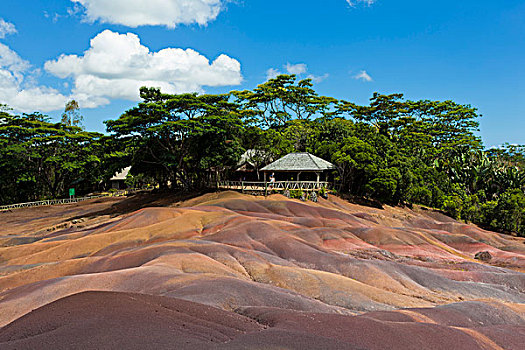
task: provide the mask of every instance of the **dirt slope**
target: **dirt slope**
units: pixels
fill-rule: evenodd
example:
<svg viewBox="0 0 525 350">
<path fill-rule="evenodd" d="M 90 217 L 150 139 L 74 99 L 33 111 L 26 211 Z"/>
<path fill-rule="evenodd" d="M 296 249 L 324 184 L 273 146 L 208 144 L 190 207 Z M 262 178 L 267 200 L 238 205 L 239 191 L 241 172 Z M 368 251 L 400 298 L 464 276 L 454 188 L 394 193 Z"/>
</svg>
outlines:
<svg viewBox="0 0 525 350">
<path fill-rule="evenodd" d="M 215 342 L 241 348 L 261 348 L 280 345 L 296 349 L 302 341 L 310 347 L 332 344 L 334 348 L 385 348 L 384 337 L 391 340 L 390 348 L 450 348 L 449 340 L 459 348 L 516 348 L 525 341 L 525 240 L 482 230 L 433 212 L 389 207 L 382 210 L 355 205 L 334 197 L 316 204 L 290 200 L 278 195 L 265 198 L 226 192 L 181 201 L 171 198 L 142 195 L 123 200 L 105 199 L 64 206 L 27 209 L 1 214 L 0 255 L 0 327 L 0 347 L 29 348 L 37 338 L 45 344 L 54 344 L 61 339 L 75 339 L 77 347 L 100 348 L 94 344 L 141 344 L 130 340 L 138 332 L 152 339 L 162 333 L 157 349 L 187 339 L 193 347 L 209 347 L 208 340 L 201 342 L 201 334 L 215 334 L 218 324 L 227 328 Z M 210 309 L 214 322 L 190 321 L 203 326 L 199 331 L 176 327 L 169 332 L 165 328 L 187 317 L 174 312 L 155 319 L 151 303 L 165 303 Z M 90 319 L 90 341 L 75 336 Z M 488 262 L 475 261 L 474 254 L 487 250 L 493 258 Z M 220 320 L 226 315 L 237 321 L 234 328 Z M 88 315 L 74 311 L 88 303 Z M 119 320 L 132 318 L 133 322 L 119 324 Z M 136 314 L 124 317 L 124 311 Z M 82 293 L 96 291 L 109 293 Z"/>
</svg>

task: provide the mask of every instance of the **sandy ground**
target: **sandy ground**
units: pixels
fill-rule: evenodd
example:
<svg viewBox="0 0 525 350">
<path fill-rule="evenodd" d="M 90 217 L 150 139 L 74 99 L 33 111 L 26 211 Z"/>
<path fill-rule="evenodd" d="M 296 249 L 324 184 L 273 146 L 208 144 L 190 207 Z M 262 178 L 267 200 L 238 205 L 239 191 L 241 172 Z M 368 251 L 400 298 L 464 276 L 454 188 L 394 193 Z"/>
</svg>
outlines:
<svg viewBox="0 0 525 350">
<path fill-rule="evenodd" d="M 276 195 L 265 198 L 223 191 L 192 198 L 143 194 L 124 199 L 99 199 L 71 205 L 24 209 L 0 214 L 0 328 L 0 348 L 27 349 L 36 348 L 195 348 L 386 349 L 522 349 L 525 338 L 525 239 L 490 232 L 455 221 L 439 213 L 417 209 L 387 207 L 383 210 L 355 205 L 335 197 L 315 203 L 292 200 Z M 493 259 L 487 262 L 474 260 L 475 253 L 489 251 Z"/>
</svg>

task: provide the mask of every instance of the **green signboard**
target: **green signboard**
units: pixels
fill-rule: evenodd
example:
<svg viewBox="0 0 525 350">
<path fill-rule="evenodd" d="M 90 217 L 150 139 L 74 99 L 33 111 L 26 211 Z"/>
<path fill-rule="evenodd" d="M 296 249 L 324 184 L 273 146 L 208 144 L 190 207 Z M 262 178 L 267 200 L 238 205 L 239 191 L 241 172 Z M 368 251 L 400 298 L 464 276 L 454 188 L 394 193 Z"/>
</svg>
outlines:
<svg viewBox="0 0 525 350">
<path fill-rule="evenodd" d="M 75 189 L 74 188 L 70 188 L 69 191 L 69 195 L 71 196 L 75 196 Z"/>
</svg>

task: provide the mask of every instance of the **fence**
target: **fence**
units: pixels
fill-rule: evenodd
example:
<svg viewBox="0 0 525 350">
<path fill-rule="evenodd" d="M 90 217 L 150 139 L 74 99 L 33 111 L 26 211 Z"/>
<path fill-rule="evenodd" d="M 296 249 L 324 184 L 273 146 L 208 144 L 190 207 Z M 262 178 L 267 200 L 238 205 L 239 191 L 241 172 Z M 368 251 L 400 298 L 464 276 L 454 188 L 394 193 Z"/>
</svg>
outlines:
<svg viewBox="0 0 525 350">
<path fill-rule="evenodd" d="M 118 191 L 110 193 L 106 193 L 98 195 L 90 196 L 75 198 L 70 198 L 47 200 L 30 202 L 13 204 L 9 205 L 4 205 L 0 206 L 0 212 L 8 211 L 14 209 L 33 207 L 45 206 L 76 203 L 87 200 L 106 197 L 116 197 L 125 196 L 129 194 L 138 192 L 139 191 L 152 190 L 153 187 L 142 189 L 133 189 Z"/>
<path fill-rule="evenodd" d="M 320 191 L 322 188 L 327 189 L 332 189 L 332 183 L 323 181 L 318 182 L 316 181 L 287 181 L 265 182 L 228 181 L 220 181 L 216 184 L 218 189 L 227 190 L 235 190 L 249 193 L 254 192 L 267 194 L 268 191 L 303 190 L 301 191 L 309 192 Z"/>
</svg>

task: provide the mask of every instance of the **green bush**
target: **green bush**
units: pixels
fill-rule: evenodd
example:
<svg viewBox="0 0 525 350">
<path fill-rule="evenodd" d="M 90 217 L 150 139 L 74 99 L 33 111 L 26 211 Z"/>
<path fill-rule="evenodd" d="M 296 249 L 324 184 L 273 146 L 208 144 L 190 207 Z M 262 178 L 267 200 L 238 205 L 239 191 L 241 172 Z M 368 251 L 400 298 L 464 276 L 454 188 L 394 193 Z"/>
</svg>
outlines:
<svg viewBox="0 0 525 350">
<path fill-rule="evenodd" d="M 521 189 L 512 189 L 505 192 L 496 200 L 486 202 L 481 205 L 480 214 L 480 223 L 494 229 L 498 229 L 511 232 L 516 232 L 521 236 L 525 236 L 525 195 Z"/>
<path fill-rule="evenodd" d="M 496 215 L 498 215 L 498 226 L 508 231 L 516 232 L 521 234 L 525 233 L 524 225 L 525 223 L 525 196 L 522 190 L 518 189 L 514 189 L 504 192 L 498 200 L 498 204 L 496 208 Z"/>
<path fill-rule="evenodd" d="M 453 195 L 451 196 L 445 196 L 444 199 L 443 203 L 442 208 L 447 214 L 456 219 L 460 219 L 461 218 L 461 214 L 463 207 L 463 200 L 457 195 Z"/>
<path fill-rule="evenodd" d="M 301 199 L 303 196 L 304 195 L 303 190 L 299 189 L 295 190 L 290 190 L 290 198 L 299 199 Z"/>
<path fill-rule="evenodd" d="M 497 214 L 496 216 L 497 211 L 496 209 L 498 205 L 498 201 L 488 201 L 486 202 L 481 204 L 480 209 L 480 223 L 484 225 L 489 227 L 496 228 L 498 224 Z"/>
<path fill-rule="evenodd" d="M 398 182 L 401 177 L 399 170 L 396 168 L 391 168 L 387 169 L 382 169 L 377 173 L 375 178 L 370 181 L 365 187 L 367 192 L 370 197 L 375 198 L 384 203 L 392 203 L 397 188 Z"/>
<path fill-rule="evenodd" d="M 433 196 L 432 191 L 425 187 L 419 186 L 417 186 L 410 189 L 409 192 L 408 200 L 412 203 L 414 203 L 426 205 L 431 205 Z"/>
<path fill-rule="evenodd" d="M 464 203 L 463 204 L 463 209 L 461 215 L 462 219 L 469 222 L 475 222 L 479 220 L 480 214 L 480 205 L 479 200 L 477 195 L 466 196 Z"/>
</svg>

